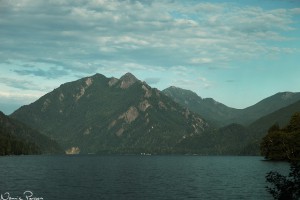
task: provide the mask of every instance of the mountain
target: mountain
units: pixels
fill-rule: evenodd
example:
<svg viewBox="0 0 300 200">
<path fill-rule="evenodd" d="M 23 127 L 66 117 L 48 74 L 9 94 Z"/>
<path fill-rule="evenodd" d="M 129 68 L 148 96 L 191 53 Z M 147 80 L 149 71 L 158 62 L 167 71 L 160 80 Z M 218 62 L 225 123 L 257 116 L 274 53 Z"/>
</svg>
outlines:
<svg viewBox="0 0 300 200">
<path fill-rule="evenodd" d="M 296 112 L 300 112 L 300 100 L 297 102 L 285 107 L 278 110 L 274 112 L 260 118 L 254 122 L 249 126 L 249 128 L 254 136 L 255 137 L 257 137 L 262 138 L 267 132 L 269 128 L 275 124 L 277 124 L 281 127 L 282 127 L 286 126 L 289 122 L 292 115 Z"/>
<path fill-rule="evenodd" d="M 191 91 L 172 86 L 162 91 L 176 102 L 185 107 L 189 108 L 190 110 L 199 114 L 212 123 L 217 126 L 220 127 L 228 125 L 234 123 L 245 125 L 249 125 L 258 119 L 275 111 L 294 103 L 300 99 L 300 93 L 284 92 L 278 93 L 263 100 L 252 106 L 248 107 L 244 109 L 237 109 L 231 108 L 210 98 L 203 99 L 195 93 Z"/>
<path fill-rule="evenodd" d="M 238 114 L 235 119 L 237 123 L 246 124 L 248 125 L 252 123 L 258 119 L 262 117 L 272 113 L 280 109 L 290 105 L 300 100 L 300 93 L 285 92 L 281 92 L 262 100 L 254 105 L 247 108 L 241 110 L 241 113 Z"/>
<path fill-rule="evenodd" d="M 23 106 L 14 112 L 11 116 L 40 131 L 40 132 L 57 140 L 62 147 L 69 153 L 138 153 L 142 152 L 155 153 L 165 153 L 172 152 L 175 145 L 179 143 L 186 137 L 194 135 L 200 135 L 210 127 L 200 116 L 182 107 L 157 89 L 153 88 L 141 81 L 131 74 L 127 73 L 119 79 L 115 78 L 108 78 L 100 74 L 78 80 L 64 84 L 45 95 L 30 105 Z"/>
<path fill-rule="evenodd" d="M 285 127 L 288 123 L 292 115 L 296 112 L 300 112 L 300 101 L 297 102 L 285 107 L 278 110 L 272 113 L 262 117 L 254 122 L 248 126 L 244 126 L 237 124 L 231 124 L 224 127 L 218 129 L 212 130 L 206 134 L 188 137 L 177 145 L 178 151 L 185 153 L 196 153 L 214 155 L 260 155 L 260 144 L 263 137 L 267 134 L 268 130 L 272 125 L 277 124 L 281 127 Z"/>
<path fill-rule="evenodd" d="M 36 154 L 63 153 L 62 149 L 59 146 L 56 142 L 41 134 L 37 131 L 32 129 L 25 125 L 17 121 L 12 119 L 0 112 L 0 155 L 9 155 L 32 154 Z"/>
<path fill-rule="evenodd" d="M 238 109 L 230 108 L 223 104 L 218 102 L 211 98 L 202 98 L 200 97 L 195 93 L 189 90 L 182 89 L 177 87 L 172 86 L 162 91 L 164 93 L 171 98 L 176 102 L 185 107 L 186 107 L 192 111 L 197 113 L 204 117 L 207 120 L 213 124 L 218 127 L 221 127 L 231 123 L 230 119 L 234 118 L 237 114 L 239 110 Z"/>
</svg>

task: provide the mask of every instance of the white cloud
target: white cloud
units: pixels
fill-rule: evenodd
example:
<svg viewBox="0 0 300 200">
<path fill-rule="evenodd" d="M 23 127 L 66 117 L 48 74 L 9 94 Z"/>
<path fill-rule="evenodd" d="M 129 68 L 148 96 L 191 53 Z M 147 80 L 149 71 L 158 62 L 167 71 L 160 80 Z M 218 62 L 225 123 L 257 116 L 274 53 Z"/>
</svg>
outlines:
<svg viewBox="0 0 300 200">
<path fill-rule="evenodd" d="M 213 87 L 213 83 L 210 81 L 206 79 L 208 78 L 202 77 L 198 77 L 199 82 L 200 80 L 201 86 L 202 88 L 207 89 L 212 88 Z"/>
<path fill-rule="evenodd" d="M 251 40 L 260 39 L 260 33 L 268 32 L 272 34 L 276 34 L 274 29 L 291 30 L 291 26 L 292 20 L 285 10 L 281 10 L 265 11 L 259 8 L 251 7 L 241 8 L 230 5 L 222 4 L 202 3 L 194 5 L 185 4 L 183 5 L 179 2 L 171 3 L 167 1 L 160 2 L 156 1 L 149 5 L 144 4 L 140 2 L 132 3 L 128 1 L 93 1 L 89 3 L 82 1 L 76 5 L 76 3 L 68 1 L 62 1 L 62 7 L 57 10 L 57 5 L 46 2 L 51 5 L 48 9 L 49 14 L 40 19 L 35 19 L 34 14 L 44 5 L 35 1 L 21 1 L 22 8 L 36 8 L 27 13 L 23 10 L 18 12 L 12 12 L 6 17 L 14 19 L 11 26 L 17 28 L 18 23 L 24 20 L 16 20 L 16 17 L 25 16 L 24 21 L 37 23 L 35 28 L 43 27 L 48 30 L 44 32 L 38 29 L 34 30 L 36 35 L 57 37 L 58 41 L 65 41 L 58 34 L 68 37 L 76 37 L 70 39 L 78 39 L 75 44 L 81 45 L 85 42 L 89 42 L 90 46 L 94 46 L 93 42 L 102 38 L 110 39 L 103 45 L 109 45 L 118 44 L 118 49 L 129 49 L 133 47 L 127 44 L 129 43 L 143 49 L 143 46 L 174 47 L 182 47 L 182 45 L 192 45 L 188 48 L 192 51 L 198 44 L 205 45 L 211 44 L 216 45 L 224 45 L 218 38 L 231 39 L 235 38 L 236 44 L 242 39 L 252 37 Z M 169 14 L 177 10 L 181 14 L 173 16 Z M 73 40 L 66 44 L 69 48 L 74 46 Z M 52 27 L 58 25 L 57 32 L 51 31 Z M 20 6 L 10 5 L 12 8 Z M 209 49 L 213 50 L 216 49 L 211 46 Z M 53 23 L 55 19 L 58 24 Z M 293 12 L 298 11 L 293 8 Z M 28 27 L 29 32 L 32 27 Z M 89 53 L 88 47 L 85 47 Z M 69 12 L 65 11 L 69 8 Z"/>
<path fill-rule="evenodd" d="M 191 63 L 196 64 L 210 63 L 213 62 L 213 59 L 209 58 L 193 58 L 191 61 Z"/>
<path fill-rule="evenodd" d="M 3 99 L 7 99 L 12 100 L 19 102 L 29 102 L 33 100 L 38 99 L 42 94 L 43 93 L 37 94 L 28 93 L 12 92 L 1 92 L 0 90 L 0 97 L 2 100 L 3 102 Z"/>
<path fill-rule="evenodd" d="M 294 15 L 300 15 L 300 8 L 292 8 L 294 9 L 290 9 L 289 12 Z"/>
<path fill-rule="evenodd" d="M 188 67 L 205 67 L 223 66 L 234 60 L 249 60 L 267 56 L 298 52 L 298 49 L 288 47 L 280 44 L 294 39 L 284 33 L 294 32 L 299 22 L 295 21 L 294 16 L 299 14 L 300 8 L 286 9 L 267 9 L 251 6 L 243 6 L 239 4 L 213 3 L 194 1 L 142 1 L 94 0 L 88 1 L 48 0 L 44 1 L 29 0 L 0 1 L 0 60 L 12 60 L 28 64 L 34 62 L 36 69 L 23 71 L 23 75 L 30 74 L 41 74 L 47 70 L 37 66 L 49 61 L 60 69 L 69 72 L 84 74 L 98 72 L 109 73 L 126 72 L 132 70 L 161 71 L 170 70 L 182 75 L 190 73 L 186 71 Z"/>
</svg>

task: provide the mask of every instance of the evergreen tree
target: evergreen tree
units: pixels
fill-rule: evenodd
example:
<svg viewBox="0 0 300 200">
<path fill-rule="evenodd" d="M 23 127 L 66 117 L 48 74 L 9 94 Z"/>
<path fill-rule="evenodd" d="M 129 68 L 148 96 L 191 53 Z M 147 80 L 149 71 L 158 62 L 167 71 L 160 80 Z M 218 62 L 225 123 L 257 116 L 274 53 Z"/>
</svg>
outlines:
<svg viewBox="0 0 300 200">
<path fill-rule="evenodd" d="M 273 199 L 282 200 L 299 200 L 300 198 L 300 163 L 294 162 L 293 161 L 290 165 L 290 172 L 288 176 L 288 177 L 282 175 L 277 172 L 270 171 L 266 176 L 267 183 L 268 182 L 274 186 L 272 187 L 267 187 L 267 191 L 275 198 Z"/>
</svg>

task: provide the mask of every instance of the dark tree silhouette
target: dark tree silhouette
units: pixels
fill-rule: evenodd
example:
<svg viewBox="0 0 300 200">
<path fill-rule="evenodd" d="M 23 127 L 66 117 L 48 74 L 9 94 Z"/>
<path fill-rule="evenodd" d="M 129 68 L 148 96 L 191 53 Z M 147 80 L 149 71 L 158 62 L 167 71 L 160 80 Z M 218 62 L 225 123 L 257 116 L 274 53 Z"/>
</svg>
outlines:
<svg viewBox="0 0 300 200">
<path fill-rule="evenodd" d="M 267 187 L 268 192 L 275 198 L 273 199 L 282 200 L 299 200 L 300 198 L 300 163 L 298 162 L 294 162 L 290 163 L 290 172 L 288 176 L 287 177 L 282 175 L 277 172 L 270 171 L 272 172 L 267 173 L 266 178 L 267 182 L 274 186 L 272 187 Z"/>
<path fill-rule="evenodd" d="M 300 112 L 293 114 L 289 123 L 285 128 L 281 129 L 278 124 L 273 125 L 269 130 L 267 135 L 263 138 L 260 147 L 261 153 L 266 159 L 273 160 L 300 160 Z"/>
</svg>

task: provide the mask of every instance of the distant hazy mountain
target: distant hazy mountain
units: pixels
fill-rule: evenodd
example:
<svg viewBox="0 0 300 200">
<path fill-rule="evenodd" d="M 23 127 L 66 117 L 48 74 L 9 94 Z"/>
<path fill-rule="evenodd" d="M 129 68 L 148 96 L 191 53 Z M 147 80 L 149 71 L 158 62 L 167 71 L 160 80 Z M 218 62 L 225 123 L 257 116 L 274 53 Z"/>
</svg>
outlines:
<svg viewBox="0 0 300 200">
<path fill-rule="evenodd" d="M 199 114 L 209 121 L 220 127 L 226 125 L 233 123 L 248 125 L 256 120 L 277 110 L 287 106 L 300 100 L 300 93 L 294 93 L 288 92 L 278 93 L 261 101 L 254 105 L 244 109 L 236 109 L 228 107 L 224 105 L 209 98 L 203 99 L 195 93 L 191 91 L 178 88 L 174 87 L 170 87 L 162 91 L 167 95 L 173 99 L 176 102 L 183 106 L 188 108 L 193 111 Z"/>
<path fill-rule="evenodd" d="M 257 137 L 263 137 L 271 126 L 275 124 L 277 124 L 282 128 L 288 124 L 292 115 L 297 112 L 300 112 L 300 100 L 297 102 L 285 107 L 280 109 L 257 120 L 250 125 L 249 128 Z"/>
<path fill-rule="evenodd" d="M 300 100 L 300 93 L 285 92 L 281 92 L 267 98 L 250 107 L 241 110 L 241 111 L 235 120 L 236 120 L 237 123 L 248 124 L 248 125 L 252 123 L 256 120 L 264 116 L 274 112 L 280 109 L 290 105 Z M 288 122 L 289 118 L 286 118 L 287 122 Z"/>
<path fill-rule="evenodd" d="M 11 116 L 40 131 L 44 134 L 56 139 L 63 147 L 71 153 L 76 153 L 80 152 L 85 153 L 117 152 L 124 153 L 155 152 L 159 153 L 172 152 L 175 145 L 181 142 L 184 138 L 195 135 L 200 135 L 208 128 L 208 124 L 198 115 L 182 107 L 157 89 L 152 88 L 144 82 L 140 81 L 129 72 L 119 79 L 113 78 L 108 78 L 99 74 L 61 85 L 60 87 L 45 95 L 32 104 L 22 107 L 13 113 Z"/>
<path fill-rule="evenodd" d="M 44 153 L 42 154 L 55 153 L 63 153 L 62 149 L 59 146 L 56 142 L 41 134 L 37 131 L 32 129 L 18 121 L 12 119 L 0 112 L 0 155 L 9 155 L 32 154 L 39 154 Z"/>
<path fill-rule="evenodd" d="M 238 113 L 239 109 L 230 108 L 223 104 L 218 102 L 211 98 L 204 98 L 204 99 L 200 97 L 195 93 L 189 90 L 182 89 L 177 87 L 172 86 L 162 91 L 166 94 L 166 95 L 170 97 L 176 102 L 185 107 L 186 107 L 192 111 L 197 113 L 215 125 L 220 127 L 226 125 L 233 122 L 230 120 L 235 117 Z"/>
</svg>

